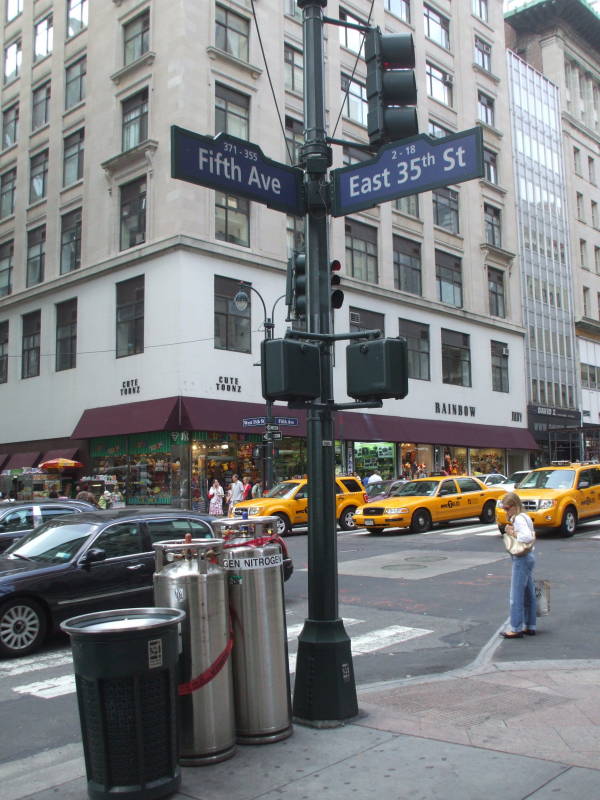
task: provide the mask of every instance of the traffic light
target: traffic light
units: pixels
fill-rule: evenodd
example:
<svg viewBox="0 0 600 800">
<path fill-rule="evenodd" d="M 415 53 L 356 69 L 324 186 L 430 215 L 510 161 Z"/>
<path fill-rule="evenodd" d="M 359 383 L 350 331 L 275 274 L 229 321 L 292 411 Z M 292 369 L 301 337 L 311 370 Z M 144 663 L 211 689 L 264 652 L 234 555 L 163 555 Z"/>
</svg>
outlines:
<svg viewBox="0 0 600 800">
<path fill-rule="evenodd" d="M 307 311 L 307 288 L 306 265 L 306 253 L 303 251 L 294 251 L 293 255 L 288 260 L 286 286 L 286 303 L 288 307 L 288 320 L 305 319 Z"/>
<path fill-rule="evenodd" d="M 418 133 L 418 124 L 416 107 L 417 95 L 414 69 L 415 63 L 415 54 L 412 34 L 382 34 L 379 28 L 371 28 L 365 36 L 365 57 L 367 69 L 368 131 L 370 145 L 376 149 L 386 143 L 407 138 Z"/>
<path fill-rule="evenodd" d="M 344 299 L 344 293 L 339 287 L 341 280 L 340 276 L 336 273 L 341 270 L 341 262 L 337 260 L 333 260 L 330 265 L 331 277 L 330 284 L 331 282 L 331 303 L 332 309 L 338 309 L 342 307 Z"/>
</svg>

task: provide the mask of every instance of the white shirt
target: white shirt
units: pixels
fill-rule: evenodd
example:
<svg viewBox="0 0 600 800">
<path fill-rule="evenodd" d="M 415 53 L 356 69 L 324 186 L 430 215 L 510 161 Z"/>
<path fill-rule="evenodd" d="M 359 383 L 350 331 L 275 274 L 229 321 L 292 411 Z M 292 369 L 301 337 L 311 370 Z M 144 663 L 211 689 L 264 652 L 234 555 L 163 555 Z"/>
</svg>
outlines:
<svg viewBox="0 0 600 800">
<path fill-rule="evenodd" d="M 231 499 L 233 503 L 240 501 L 243 499 L 244 486 L 242 482 L 238 479 L 232 486 L 232 492 Z"/>
<path fill-rule="evenodd" d="M 376 482 L 382 482 L 382 477 L 378 474 L 376 473 L 371 475 L 368 479 L 367 484 L 370 484 Z"/>
<path fill-rule="evenodd" d="M 528 543 L 535 540 L 535 533 L 533 523 L 528 515 L 521 513 L 516 516 L 512 522 L 515 535 L 517 540 L 524 543 Z"/>
</svg>

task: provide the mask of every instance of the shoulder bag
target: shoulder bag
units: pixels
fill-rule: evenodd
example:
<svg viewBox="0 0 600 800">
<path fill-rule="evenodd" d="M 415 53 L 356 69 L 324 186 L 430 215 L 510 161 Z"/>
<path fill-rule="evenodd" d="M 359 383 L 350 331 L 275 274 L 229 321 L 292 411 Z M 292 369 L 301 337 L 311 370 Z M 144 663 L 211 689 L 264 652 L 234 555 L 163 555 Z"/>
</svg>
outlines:
<svg viewBox="0 0 600 800">
<path fill-rule="evenodd" d="M 503 542 L 508 553 L 515 556 L 521 556 L 525 555 L 531 551 L 535 543 L 535 531 L 534 534 L 534 538 L 529 542 L 522 542 L 516 539 L 517 538 L 506 533 L 503 534 Z M 534 528 L 529 517 L 526 517 L 531 528 Z"/>
</svg>

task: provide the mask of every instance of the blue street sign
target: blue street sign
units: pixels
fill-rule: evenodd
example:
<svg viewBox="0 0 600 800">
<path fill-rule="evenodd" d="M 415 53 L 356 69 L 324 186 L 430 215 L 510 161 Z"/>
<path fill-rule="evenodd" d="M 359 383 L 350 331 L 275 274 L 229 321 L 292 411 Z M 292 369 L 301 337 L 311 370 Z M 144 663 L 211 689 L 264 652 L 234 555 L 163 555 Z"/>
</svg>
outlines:
<svg viewBox="0 0 600 800">
<path fill-rule="evenodd" d="M 266 423 L 266 417 L 255 417 L 251 418 L 243 418 L 242 421 L 243 427 L 249 427 L 264 426 Z"/>
<path fill-rule="evenodd" d="M 433 139 L 423 134 L 385 146 L 374 158 L 344 168 L 331 170 L 333 192 L 332 215 L 337 217 L 375 206 L 383 202 L 480 177 L 484 174 L 482 129 L 478 127 L 439 139 Z"/>
<path fill-rule="evenodd" d="M 220 132 L 216 137 L 203 136 L 176 126 L 171 126 L 171 177 L 230 193 L 240 195 L 278 210 L 295 215 L 304 215 L 306 210 L 302 195 L 303 179 L 302 170 L 279 163 L 266 157 L 258 145 Z"/>
<path fill-rule="evenodd" d="M 276 424 L 283 426 L 298 426 L 299 422 L 298 418 L 292 417 L 275 417 L 274 419 Z"/>
</svg>

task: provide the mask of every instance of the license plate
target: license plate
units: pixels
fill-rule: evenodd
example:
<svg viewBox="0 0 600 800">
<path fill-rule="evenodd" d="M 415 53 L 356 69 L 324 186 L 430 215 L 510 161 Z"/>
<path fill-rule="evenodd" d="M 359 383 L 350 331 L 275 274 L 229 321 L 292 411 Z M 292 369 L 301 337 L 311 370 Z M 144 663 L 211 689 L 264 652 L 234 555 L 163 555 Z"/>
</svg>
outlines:
<svg viewBox="0 0 600 800">
<path fill-rule="evenodd" d="M 364 520 L 364 525 L 367 526 L 372 526 L 373 524 L 373 520 L 369 519 L 365 519 L 367 520 Z"/>
</svg>

